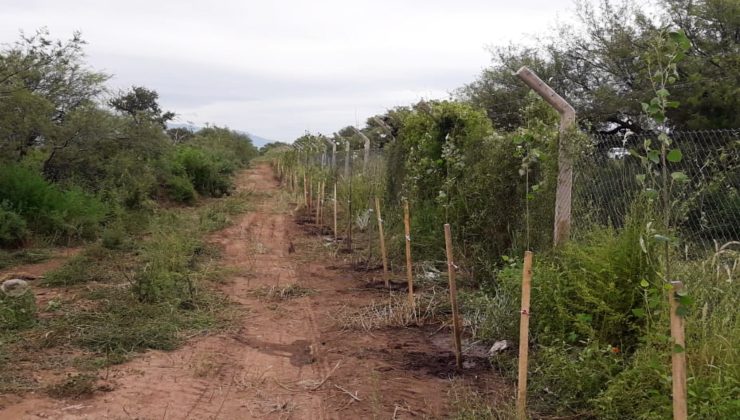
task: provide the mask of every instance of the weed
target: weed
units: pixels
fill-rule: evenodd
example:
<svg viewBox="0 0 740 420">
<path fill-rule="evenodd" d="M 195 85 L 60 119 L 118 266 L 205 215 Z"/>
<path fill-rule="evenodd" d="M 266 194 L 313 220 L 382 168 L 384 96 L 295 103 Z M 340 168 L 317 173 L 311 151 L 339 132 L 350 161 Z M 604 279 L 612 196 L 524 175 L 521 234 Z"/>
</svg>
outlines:
<svg viewBox="0 0 740 420">
<path fill-rule="evenodd" d="M 482 395 L 480 391 L 464 383 L 457 379 L 452 382 L 449 392 L 449 396 L 451 408 L 451 418 L 457 420 L 512 420 L 517 418 L 516 411 L 515 401 L 511 396 L 502 401 L 498 401 L 493 404 Z"/>
<path fill-rule="evenodd" d="M 27 289 L 17 296 L 12 295 L 0 290 L 0 331 L 21 329 L 30 327 L 34 325 L 36 321 L 36 306 L 35 297 L 31 290 Z"/>
</svg>

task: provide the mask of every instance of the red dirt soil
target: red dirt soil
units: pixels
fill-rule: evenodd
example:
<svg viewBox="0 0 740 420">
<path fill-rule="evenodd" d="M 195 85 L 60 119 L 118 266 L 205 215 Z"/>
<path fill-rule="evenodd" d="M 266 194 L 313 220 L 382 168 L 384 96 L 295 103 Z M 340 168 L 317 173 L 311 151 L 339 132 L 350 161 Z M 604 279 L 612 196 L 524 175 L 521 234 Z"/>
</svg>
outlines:
<svg viewBox="0 0 740 420">
<path fill-rule="evenodd" d="M 340 328 L 334 317 L 344 307 L 359 307 L 381 299 L 389 292 L 363 288 L 363 275 L 352 270 L 350 264 L 324 250 L 321 239 L 307 233 L 295 220 L 285 194 L 281 192 L 269 166 L 259 165 L 240 174 L 237 183 L 239 190 L 256 192 L 257 208 L 241 216 L 234 225 L 212 235 L 210 240 L 223 248 L 223 264 L 232 269 L 221 289 L 236 303 L 240 316 L 237 327 L 226 332 L 191 339 L 185 346 L 173 352 L 149 351 L 129 362 L 111 368 L 106 382 L 112 390 L 77 400 L 57 400 L 39 393 L 0 397 L 0 419 L 239 419 L 262 418 L 286 419 L 441 418 L 449 414 L 448 393 L 454 376 L 492 392 L 505 387 L 488 369 L 487 360 L 471 358 L 466 370 L 457 373 L 449 347 L 448 330 L 436 331 L 419 328 L 378 330 L 371 333 Z M 254 290 L 266 286 L 283 286 L 294 284 L 316 291 L 305 296 L 283 301 L 269 301 L 255 296 Z M 289 252 L 292 243 L 296 252 Z"/>
</svg>

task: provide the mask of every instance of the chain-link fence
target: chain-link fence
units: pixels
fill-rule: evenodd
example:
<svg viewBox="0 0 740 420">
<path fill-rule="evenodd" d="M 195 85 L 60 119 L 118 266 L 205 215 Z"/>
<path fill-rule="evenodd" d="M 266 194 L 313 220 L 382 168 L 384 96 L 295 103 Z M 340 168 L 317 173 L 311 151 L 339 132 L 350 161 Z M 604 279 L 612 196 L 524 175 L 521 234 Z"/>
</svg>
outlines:
<svg viewBox="0 0 740 420">
<path fill-rule="evenodd" d="M 667 162 L 671 221 L 684 250 L 692 252 L 714 251 L 720 246 L 732 241 L 740 241 L 740 129 L 674 132 L 669 135 L 671 142 L 669 149 L 681 150 L 681 159 Z M 572 234 L 587 232 L 595 225 L 619 228 L 624 226 L 640 195 L 644 197 L 652 194 L 656 211 L 662 211 L 664 187 L 662 161 L 659 153 L 660 143 L 655 133 L 625 135 L 590 135 L 591 144 L 574 156 L 574 172 L 572 198 Z M 403 177 L 386 149 L 373 148 L 348 150 L 343 143 L 334 148 L 330 142 L 324 142 L 319 146 L 299 152 L 300 164 L 318 169 L 331 179 L 337 180 L 340 198 L 340 211 L 353 219 L 372 210 L 374 196 L 396 200 L 401 193 L 389 179 Z M 537 214 L 554 214 L 554 203 L 544 197 Z M 544 223 L 552 217 L 544 217 L 539 232 L 552 232 Z M 513 229 L 523 229 L 517 220 L 508 220 Z M 669 177 L 673 172 L 686 175 L 679 180 Z M 387 215 L 393 218 L 399 209 L 392 209 Z"/>
<path fill-rule="evenodd" d="M 667 162 L 671 218 L 678 231 L 679 238 L 686 249 L 711 251 L 728 242 L 740 240 L 740 130 L 711 130 L 701 131 L 674 132 L 670 134 L 671 144 L 669 148 L 681 150 L 681 161 Z M 665 189 L 662 176 L 662 159 L 654 153 L 651 157 L 647 151 L 661 148 L 656 134 L 649 133 L 636 135 L 600 135 L 592 137 L 593 146 L 576 158 L 573 187 L 573 225 L 575 230 L 595 224 L 619 227 L 623 225 L 639 193 L 651 190 L 657 201 L 662 200 Z M 669 177 L 674 172 L 684 173 L 687 179 Z"/>
</svg>

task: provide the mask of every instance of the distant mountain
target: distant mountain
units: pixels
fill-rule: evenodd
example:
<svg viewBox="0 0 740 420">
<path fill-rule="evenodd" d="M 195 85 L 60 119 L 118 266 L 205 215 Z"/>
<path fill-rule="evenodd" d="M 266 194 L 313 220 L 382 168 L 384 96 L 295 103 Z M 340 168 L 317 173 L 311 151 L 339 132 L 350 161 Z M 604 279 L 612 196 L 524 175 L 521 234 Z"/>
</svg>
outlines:
<svg viewBox="0 0 740 420">
<path fill-rule="evenodd" d="M 274 141 L 245 131 L 239 130 L 232 130 L 239 133 L 244 134 L 250 137 L 254 146 L 258 148 L 262 147 L 266 144 Z M 174 128 L 183 128 L 193 132 L 199 131 L 202 127 L 197 126 L 192 124 L 184 123 L 175 123 L 167 122 L 167 129 Z"/>
<path fill-rule="evenodd" d="M 254 146 L 259 148 L 263 146 L 268 143 L 274 142 L 275 141 L 259 136 L 247 132 L 244 134 L 247 134 L 250 138 L 251 139 Z"/>
</svg>

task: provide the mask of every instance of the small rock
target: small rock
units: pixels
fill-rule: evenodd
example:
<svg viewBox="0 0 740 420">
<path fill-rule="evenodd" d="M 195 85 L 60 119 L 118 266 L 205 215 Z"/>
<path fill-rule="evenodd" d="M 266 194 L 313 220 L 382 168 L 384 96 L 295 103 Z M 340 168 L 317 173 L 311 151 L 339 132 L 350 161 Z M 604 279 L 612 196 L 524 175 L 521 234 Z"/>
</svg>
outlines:
<svg viewBox="0 0 740 420">
<path fill-rule="evenodd" d="M 507 340 L 502 340 L 495 342 L 489 351 L 489 355 L 494 355 L 498 353 L 500 353 L 511 348 L 511 343 Z"/>
<path fill-rule="evenodd" d="M 9 296 L 16 297 L 23 295 L 29 288 L 28 282 L 24 280 L 15 278 L 4 281 L 0 287 L 0 290 L 4 293 Z"/>
</svg>

